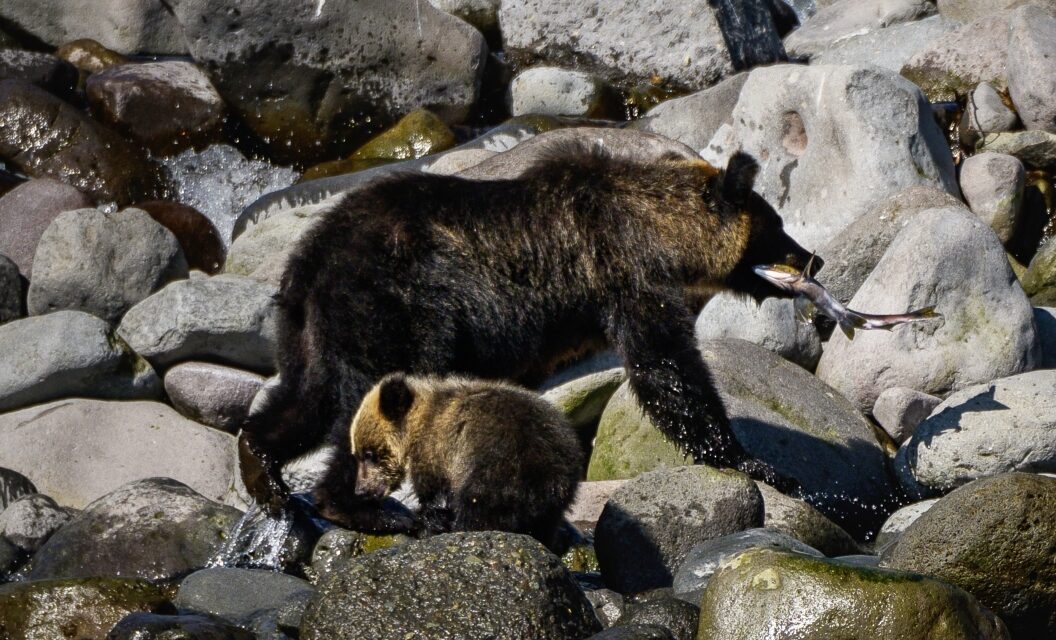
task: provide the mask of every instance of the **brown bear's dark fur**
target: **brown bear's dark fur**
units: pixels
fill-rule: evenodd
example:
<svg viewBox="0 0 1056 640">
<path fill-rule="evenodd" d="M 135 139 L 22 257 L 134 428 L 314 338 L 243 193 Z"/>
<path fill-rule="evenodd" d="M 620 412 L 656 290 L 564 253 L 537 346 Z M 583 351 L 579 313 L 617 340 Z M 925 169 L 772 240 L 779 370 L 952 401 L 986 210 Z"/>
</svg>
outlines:
<svg viewBox="0 0 1056 640">
<path fill-rule="evenodd" d="M 577 147 L 561 149 L 515 180 L 471 181 L 459 177 L 416 174 L 399 175 L 344 198 L 308 232 L 288 262 L 279 293 L 279 385 L 245 427 L 241 447 L 244 478 L 253 495 L 275 507 L 282 503 L 286 489 L 278 478 L 278 466 L 320 444 L 330 431 L 339 451 L 323 482 L 329 496 L 352 496 L 357 467 L 342 436 L 365 392 L 387 373 L 460 374 L 534 384 L 570 354 L 610 344 L 620 352 L 639 403 L 664 434 L 700 462 L 736 468 L 785 489 L 795 486 L 766 464 L 752 459 L 735 439 L 720 398 L 696 346 L 693 320 L 707 294 L 729 289 L 759 298 L 785 295 L 753 274 L 752 265 L 782 263 L 804 268 L 810 255 L 783 232 L 780 216 L 751 189 L 759 166 L 747 155 L 736 154 L 723 172 L 700 160 L 673 158 L 643 163 Z M 364 514 L 364 526 L 379 524 Z"/>
<path fill-rule="evenodd" d="M 391 374 L 367 393 L 345 434 L 357 468 L 355 492 L 357 499 L 378 501 L 399 487 L 408 475 L 421 507 L 418 513 L 429 532 L 499 530 L 531 535 L 557 552 L 563 551 L 559 533 L 564 513 L 574 499 L 584 459 L 578 439 L 567 420 L 554 406 L 528 390 L 499 382 L 454 377 L 442 378 Z M 343 496 L 331 497 L 324 486 L 317 492 L 322 515 L 341 524 L 345 516 Z"/>
</svg>

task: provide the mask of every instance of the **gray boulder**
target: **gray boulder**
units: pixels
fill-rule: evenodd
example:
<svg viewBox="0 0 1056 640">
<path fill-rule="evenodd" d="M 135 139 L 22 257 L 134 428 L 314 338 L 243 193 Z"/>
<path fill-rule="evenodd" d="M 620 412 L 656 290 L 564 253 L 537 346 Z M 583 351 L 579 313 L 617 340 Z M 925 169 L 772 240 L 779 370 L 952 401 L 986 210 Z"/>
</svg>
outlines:
<svg viewBox="0 0 1056 640">
<path fill-rule="evenodd" d="M 197 614 L 166 615 L 140 612 L 125 616 L 106 636 L 107 640 L 158 640 L 170 638 L 192 640 L 288 640 L 289 636 L 284 635 L 266 636 L 259 636 L 247 630 L 212 616 Z"/>
<path fill-rule="evenodd" d="M 278 212 L 251 225 L 235 239 L 230 248 L 224 267 L 224 273 L 250 277 L 278 288 L 290 253 L 296 248 L 298 239 L 318 220 L 320 214 L 334 204 L 328 201 L 321 204 L 313 204 L 294 207 Z"/>
<path fill-rule="evenodd" d="M 912 436 L 918 425 L 925 420 L 942 401 L 940 398 L 905 387 L 891 387 L 880 393 L 872 409 L 873 416 L 880 425 L 895 442 L 900 444 Z"/>
<path fill-rule="evenodd" d="M 1027 168 L 1049 170 L 1056 168 L 1056 134 L 1039 130 L 1019 131 L 1003 132 L 986 135 L 980 140 L 977 146 L 977 151 L 987 151 L 1012 155 L 1019 159 Z"/>
<path fill-rule="evenodd" d="M 59 310 L 69 309 L 88 312 L 115 324 L 128 309 L 171 281 L 187 277 L 188 265 L 178 242 L 173 234 L 140 209 L 131 208 L 109 214 L 92 209 L 69 210 L 55 219 L 41 237 L 34 260 L 35 269 L 28 293 L 27 307 L 30 314 L 39 315 Z"/>
<path fill-rule="evenodd" d="M 891 544 L 896 543 L 906 529 L 940 500 L 935 498 L 913 503 L 899 509 L 890 515 L 881 528 L 877 536 L 875 543 L 876 548 L 881 551 Z"/>
<path fill-rule="evenodd" d="M 1056 369 L 1030 372 L 967 388 L 953 394 L 937 407 L 900 449 L 896 461 L 896 469 L 901 474 L 910 474 L 915 482 L 934 490 L 946 491 L 976 479 L 1012 471 L 1056 471 Z"/>
<path fill-rule="evenodd" d="M 576 493 L 575 502 L 565 511 L 565 518 L 579 528 L 593 530 L 604 509 L 605 505 L 615 492 L 628 482 L 628 480 L 606 480 L 602 481 L 585 481 L 580 483 Z"/>
<path fill-rule="evenodd" d="M 934 3 L 928 0 L 840 0 L 821 9 L 785 38 L 784 44 L 789 55 L 793 57 L 809 57 L 853 37 L 862 35 L 901 23 L 914 21 L 935 14 L 937 10 Z"/>
<path fill-rule="evenodd" d="M 1009 24 L 1008 61 L 1008 90 L 1014 104 L 1027 129 L 1038 129 L 1056 133 L 1056 30 L 1056 2 L 1047 8 L 1033 4 L 1026 4 L 1012 11 Z"/>
<path fill-rule="evenodd" d="M 936 40 L 958 27 L 957 22 L 941 16 L 932 16 L 923 19 L 892 25 L 862 34 L 848 37 L 832 44 L 811 56 L 811 65 L 875 65 L 898 73 L 907 62 L 918 53 L 928 47 Z"/>
<path fill-rule="evenodd" d="M 1020 221 L 1026 176 L 1022 163 L 1014 156 L 985 152 L 966 158 L 961 165 L 960 182 L 962 192 L 971 210 L 995 232 L 1002 243 L 1009 243 Z"/>
<path fill-rule="evenodd" d="M 45 404 L 0 415 L 0 466 L 15 470 L 31 478 L 39 489 L 65 506 L 80 508 L 125 484 L 146 477 L 161 475 L 181 480 L 210 499 L 242 507 L 245 503 L 236 490 L 240 486 L 235 437 L 186 420 L 166 405 L 152 402 L 111 402 L 81 399 L 73 399 Z M 79 455 L 68 455 L 77 450 Z"/>
<path fill-rule="evenodd" d="M 1056 3 L 1051 0 L 937 0 L 939 12 L 943 15 L 962 22 L 970 22 L 981 17 L 1027 4 L 1034 4 L 1056 8 Z"/>
<path fill-rule="evenodd" d="M 690 95 L 665 101 L 648 111 L 644 117 L 631 123 L 629 127 L 665 136 L 698 150 L 706 147 L 721 124 L 729 119 L 738 99 L 742 88 L 748 77 L 747 71 L 730 76 L 713 86 Z"/>
<path fill-rule="evenodd" d="M 314 593 L 312 586 L 306 581 L 297 577 L 273 571 L 220 567 L 200 570 L 189 575 L 180 582 L 174 603 L 180 609 L 210 614 L 232 622 L 245 624 L 262 611 L 275 611 L 292 602 L 299 602 L 302 610 Z"/>
<path fill-rule="evenodd" d="M 1056 308 L 1039 307 L 1035 307 L 1034 312 L 1035 319 L 1038 330 L 1039 340 L 1042 346 L 1042 352 L 1043 356 L 1041 367 L 1047 369 L 1051 369 L 1056 368 Z"/>
<path fill-rule="evenodd" d="M 936 101 L 954 100 L 959 96 L 966 95 L 982 82 L 989 82 L 999 89 L 1007 87 L 1006 65 L 1007 61 L 1009 16 L 1007 12 L 994 12 L 981 17 L 946 33 L 908 60 L 901 70 L 902 75 L 921 88 L 929 100 Z"/>
<path fill-rule="evenodd" d="M 603 81 L 587 73 L 562 69 L 555 67 L 536 67 L 522 72 L 516 76 L 510 84 L 508 101 L 512 115 L 536 114 L 596 118 L 615 115 L 615 95 Z"/>
<path fill-rule="evenodd" d="M 771 298 L 759 303 L 744 298 L 736 294 L 720 293 L 710 300 L 696 320 L 696 333 L 698 340 L 741 339 L 761 346 L 810 371 L 814 369 L 822 353 L 821 339 L 814 325 L 796 320 L 792 300 Z"/>
<path fill-rule="evenodd" d="M 0 324 L 21 318 L 25 316 L 24 289 L 22 278 L 17 265 L 7 257 L 0 254 Z"/>
<path fill-rule="evenodd" d="M 23 475 L 10 469 L 0 467 L 0 514 L 11 503 L 24 496 L 38 493 L 37 489 L 30 480 Z"/>
<path fill-rule="evenodd" d="M 52 46 L 58 46 L 75 39 L 90 38 L 110 49 L 127 54 L 149 53 L 158 54 L 185 54 L 187 50 L 182 31 L 162 0 L 117 0 L 101 3 L 90 0 L 5 0 L 0 10 L 0 18 Z"/>
<path fill-rule="evenodd" d="M 464 20 L 475 27 L 490 38 L 490 34 L 497 32 L 499 27 L 498 20 L 498 15 L 500 0 L 429 0 L 431 4 L 441 10 Z"/>
<path fill-rule="evenodd" d="M 308 162 L 349 151 L 379 129 L 378 125 L 420 107 L 428 108 L 451 124 L 463 120 L 477 101 L 487 50 L 483 37 L 473 27 L 425 2 L 406 0 L 368 0 L 354 3 L 326 2 L 291 5 L 284 0 L 266 0 L 255 4 L 252 11 L 244 11 L 239 1 L 172 0 L 167 3 L 184 30 L 192 57 L 205 68 L 232 109 L 265 141 L 274 157 Z"/>
<path fill-rule="evenodd" d="M 119 326 L 118 333 L 133 349 L 159 368 L 165 368 L 183 361 L 198 360 L 222 363 L 265 373 L 274 371 L 275 331 L 275 311 L 272 287 L 244 277 L 229 275 L 209 277 L 174 282 L 130 309 Z"/>
<path fill-rule="evenodd" d="M 618 367 L 579 377 L 548 390 L 541 396 L 562 411 L 576 430 L 588 436 L 584 440 L 590 441 L 599 419 L 611 397 L 626 379 L 626 374 L 622 367 Z"/>
<path fill-rule="evenodd" d="M 960 123 L 960 140 L 965 146 L 973 147 L 985 136 L 993 133 L 1013 131 L 1020 125 L 1018 114 L 1005 103 L 1003 98 L 991 84 L 982 81 L 969 95 Z"/>
<path fill-rule="evenodd" d="M 1056 517 L 1056 480 L 1033 474 L 1011 473 L 978 480 L 956 490 L 940 500 L 905 530 L 898 542 L 884 554 L 884 566 L 926 574 L 951 583 L 971 593 L 1003 620 L 1015 638 L 1043 638 L 1056 636 Z"/>
<path fill-rule="evenodd" d="M 852 342 L 838 332 L 830 339 L 816 374 L 862 410 L 870 410 L 883 389 L 899 386 L 941 396 L 978 383 L 1032 369 L 1041 361 L 1031 306 L 1011 270 L 1001 244 L 991 230 L 965 209 L 952 207 L 922 212 L 908 221 L 848 306 L 863 312 L 898 313 L 933 305 L 942 318 L 897 327 L 891 331 L 859 331 Z"/>
<path fill-rule="evenodd" d="M 76 188 L 49 178 L 29 180 L 0 197 L 0 253 L 12 260 L 27 279 L 32 276 L 33 259 L 39 240 L 53 220 L 63 212 L 92 206 L 91 200 Z"/>
<path fill-rule="evenodd" d="M 958 195 L 951 156 L 942 133 L 931 114 L 931 108 L 918 89 L 890 71 L 874 67 L 825 66 L 809 67 L 777 65 L 753 70 L 743 88 L 729 124 L 721 126 L 702 156 L 717 167 L 726 165 L 723 159 L 739 149 L 765 160 L 755 189 L 782 214 L 787 232 L 806 248 L 820 248 L 878 201 L 913 186 L 929 186 Z"/>
<path fill-rule="evenodd" d="M 606 585 L 619 593 L 633 593 L 655 588 L 671 586 L 674 574 L 695 544 L 762 525 L 764 515 L 762 497 L 752 481 L 742 474 L 718 470 L 704 466 L 688 466 L 645 473 L 618 489 L 609 500 L 599 519 L 595 533 L 595 550 Z"/>
<path fill-rule="evenodd" d="M 820 551 L 827 556 L 834 556 L 859 553 L 860 548 L 856 541 L 843 529 L 806 502 L 783 494 L 763 482 L 755 482 L 764 499 L 764 527 L 769 530 L 784 534 Z"/>
<path fill-rule="evenodd" d="M 512 640 L 531 637 L 540 640 L 577 640 L 601 629 L 589 603 L 567 569 L 537 541 L 526 536 L 496 532 L 475 532 L 443 535 L 354 559 L 322 581 L 306 612 L 299 632 L 302 640 L 336 640 L 366 638 L 381 640 L 401 640 L 428 632 L 430 637 L 445 638 Z"/>
<path fill-rule="evenodd" d="M 51 314 L 13 321 L 0 326 L 0 349 L 8 366 L 0 367 L 0 412 L 69 396 L 78 396 L 117 399 L 136 399 L 157 397 L 161 387 L 159 378 L 147 362 L 132 351 L 126 343 L 115 336 L 108 324 L 100 319 L 80 311 L 62 311 Z"/>
<path fill-rule="evenodd" d="M 264 384 L 266 378 L 246 371 L 209 363 L 189 362 L 174 366 L 166 372 L 164 379 L 165 391 L 174 408 L 181 414 L 197 422 L 232 433 L 237 432 L 245 418 L 255 395 Z"/>
<path fill-rule="evenodd" d="M 615 1 L 600 3 L 584 3 L 573 0 L 506 0 L 501 3 L 499 15 L 505 50 L 515 64 L 526 67 L 542 63 L 567 68 L 576 68 L 596 74 L 613 83 L 630 86 L 650 81 L 656 75 L 675 88 L 698 90 L 712 85 L 734 72 L 784 59 L 784 50 L 771 18 L 767 2 L 758 0 L 702 6 L 691 5 L 671 0 L 650 0 L 646 2 Z"/>
<path fill-rule="evenodd" d="M 33 557 L 26 572 L 27 578 L 31 580 L 109 575 L 144 578 L 153 581 L 170 579 L 205 566 L 242 514 L 236 509 L 210 501 L 182 483 L 166 478 L 149 478 L 127 484 L 89 504 L 82 513 L 52 535 Z"/>
<path fill-rule="evenodd" d="M 73 518 L 76 513 L 71 510 L 62 508 L 51 498 L 42 494 L 31 494 L 22 497 L 9 504 L 0 514 L 0 538 L 5 538 L 24 551 L 32 553 L 38 550 L 52 534 Z"/>
</svg>

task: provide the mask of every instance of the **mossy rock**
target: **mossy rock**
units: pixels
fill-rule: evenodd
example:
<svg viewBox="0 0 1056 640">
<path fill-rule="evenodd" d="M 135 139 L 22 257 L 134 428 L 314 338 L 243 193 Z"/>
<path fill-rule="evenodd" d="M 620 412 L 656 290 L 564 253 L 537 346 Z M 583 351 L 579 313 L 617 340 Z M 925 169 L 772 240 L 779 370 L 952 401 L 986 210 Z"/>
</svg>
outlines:
<svg viewBox="0 0 1056 640">
<path fill-rule="evenodd" d="M 1033 305 L 1049 307 L 1056 306 L 1056 241 L 1050 241 L 1041 248 L 1032 260 L 1026 272 L 1021 278 L 1022 284 Z"/>
<path fill-rule="evenodd" d="M 1009 637 L 1004 625 L 990 614 L 967 592 L 936 579 L 905 572 L 867 568 L 798 554 L 762 549 L 752 549 L 732 558 L 710 580 L 702 598 L 698 637 L 710 640 L 748 640 L 759 637 L 760 629 L 767 629 L 768 638 L 809 638 L 813 640 L 841 640 L 854 637 L 895 638 L 906 640 L 994 640 Z"/>
<path fill-rule="evenodd" d="M 87 74 L 99 72 L 111 67 L 127 63 L 128 59 L 124 56 L 107 48 L 95 40 L 85 38 L 71 41 L 59 47 L 55 54 L 58 57 L 69 62 L 83 73 Z"/>
<path fill-rule="evenodd" d="M 12 583 L 0 586 L 0 636 L 6 640 L 32 640 L 56 638 L 99 639 L 105 638 L 114 625 L 127 615 L 136 612 L 165 612 L 171 610 L 168 590 L 141 579 L 92 577 L 88 578 L 45 580 Z"/>
</svg>

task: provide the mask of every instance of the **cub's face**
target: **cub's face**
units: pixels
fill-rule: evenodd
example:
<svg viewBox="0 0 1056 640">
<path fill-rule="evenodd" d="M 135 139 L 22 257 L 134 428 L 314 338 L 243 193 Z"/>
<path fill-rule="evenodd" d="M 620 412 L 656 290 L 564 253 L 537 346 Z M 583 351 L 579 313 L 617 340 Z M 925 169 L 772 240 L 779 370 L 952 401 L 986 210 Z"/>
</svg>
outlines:
<svg viewBox="0 0 1056 640">
<path fill-rule="evenodd" d="M 413 393 L 403 376 L 388 376 L 366 395 L 350 427 L 349 434 L 351 451 L 357 462 L 355 485 L 355 495 L 360 498 L 380 499 L 397 489 L 402 484 L 406 471 L 404 438 L 406 417 L 414 400 Z"/>
</svg>

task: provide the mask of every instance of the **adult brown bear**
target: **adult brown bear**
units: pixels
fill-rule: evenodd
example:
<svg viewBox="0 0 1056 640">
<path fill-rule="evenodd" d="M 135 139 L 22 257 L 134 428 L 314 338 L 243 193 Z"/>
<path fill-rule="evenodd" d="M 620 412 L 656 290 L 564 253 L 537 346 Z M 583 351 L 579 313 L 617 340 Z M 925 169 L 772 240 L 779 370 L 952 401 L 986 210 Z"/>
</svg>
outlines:
<svg viewBox="0 0 1056 640">
<path fill-rule="evenodd" d="M 386 373 L 457 374 L 536 384 L 569 356 L 611 345 L 622 355 L 631 386 L 645 412 L 665 434 L 699 462 L 736 468 L 785 490 L 795 485 L 746 453 L 732 433 L 724 407 L 695 344 L 693 318 L 711 293 L 727 289 L 760 298 L 786 295 L 752 273 L 753 265 L 783 263 L 804 269 L 810 255 L 784 232 L 781 218 L 752 188 L 759 165 L 748 155 L 736 153 L 722 171 L 696 158 L 668 157 L 646 162 L 612 156 L 596 148 L 574 145 L 554 149 L 516 179 L 476 181 L 452 176 L 405 174 L 381 181 L 342 200 L 307 233 L 289 260 L 279 291 L 279 384 L 245 425 L 240 443 L 243 477 L 254 498 L 277 509 L 287 495 L 279 474 L 281 464 L 321 444 L 329 431 L 338 450 L 322 483 L 323 511 L 342 515 L 346 525 L 377 529 L 406 522 L 385 523 L 355 500 L 356 461 L 349 453 L 347 428 L 363 395 Z"/>
</svg>

